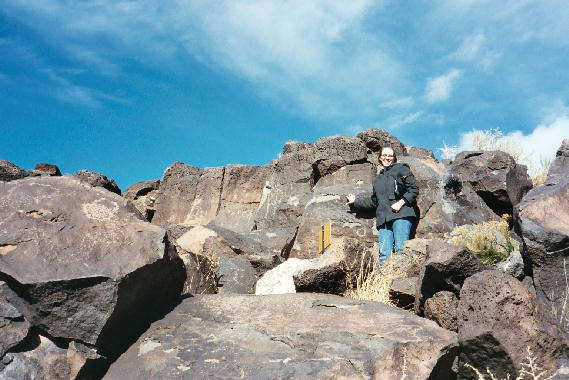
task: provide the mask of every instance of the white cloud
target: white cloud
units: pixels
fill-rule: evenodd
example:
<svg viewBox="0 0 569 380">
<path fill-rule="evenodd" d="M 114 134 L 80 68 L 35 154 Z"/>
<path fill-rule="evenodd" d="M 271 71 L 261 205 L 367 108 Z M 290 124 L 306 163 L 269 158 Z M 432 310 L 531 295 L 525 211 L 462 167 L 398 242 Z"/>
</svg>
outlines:
<svg viewBox="0 0 569 380">
<path fill-rule="evenodd" d="M 550 160 L 554 159 L 557 150 L 564 139 L 569 138 L 569 115 L 559 116 L 548 124 L 540 124 L 536 126 L 532 132 L 526 135 L 520 131 L 513 131 L 503 135 L 503 138 L 508 139 L 510 144 L 521 153 L 519 161 L 528 166 L 531 175 L 536 174 L 540 167 L 543 160 Z M 483 131 L 471 131 L 460 136 L 460 143 L 458 151 L 469 150 L 473 150 L 472 141 L 472 137 L 477 133 Z"/>
<path fill-rule="evenodd" d="M 129 1 L 103 0 L 95 2 L 31 1 L 26 2 L 8 0 L 8 12 L 42 32 L 57 47 L 63 47 L 71 57 L 98 68 L 107 75 L 118 75 L 120 58 L 126 55 L 162 66 L 184 52 L 215 69 L 246 80 L 258 94 L 269 98 L 283 106 L 317 116 L 329 116 L 377 111 L 377 105 L 393 97 L 407 82 L 402 66 L 391 52 L 392 43 L 367 28 L 367 19 L 380 8 L 383 1 L 361 0 L 347 2 L 343 0 L 317 0 L 308 2 L 301 0 L 275 1 L 253 0 L 221 0 L 213 3 L 209 0 L 177 1 L 158 3 L 151 0 Z"/>
<path fill-rule="evenodd" d="M 461 71 L 456 69 L 451 69 L 448 73 L 434 78 L 430 78 L 427 83 L 425 95 L 428 103 L 432 104 L 433 103 L 445 101 L 449 99 L 452 92 L 454 88 L 455 83 L 462 75 Z"/>
<path fill-rule="evenodd" d="M 481 66 L 484 70 L 488 70 L 495 65 L 500 56 L 499 53 L 489 48 L 486 33 L 482 31 L 477 32 L 466 36 L 461 42 L 458 48 L 446 57 L 448 59 L 461 62 L 470 63 Z"/>
</svg>

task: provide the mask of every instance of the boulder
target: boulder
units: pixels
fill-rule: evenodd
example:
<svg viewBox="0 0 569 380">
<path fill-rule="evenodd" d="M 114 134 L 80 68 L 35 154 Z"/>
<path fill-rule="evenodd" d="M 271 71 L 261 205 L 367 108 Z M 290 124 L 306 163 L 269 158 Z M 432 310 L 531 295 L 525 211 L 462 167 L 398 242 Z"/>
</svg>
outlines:
<svg viewBox="0 0 569 380">
<path fill-rule="evenodd" d="M 290 252 L 296 238 L 298 228 L 292 227 L 275 227 L 273 228 L 268 228 L 261 230 L 254 230 L 245 235 L 245 236 L 258 242 L 278 253 L 286 260 L 290 255 Z"/>
<path fill-rule="evenodd" d="M 23 178 L 29 176 L 29 173 L 10 162 L 5 160 L 0 160 L 0 181 L 6 182 Z"/>
<path fill-rule="evenodd" d="M 194 198 L 188 213 L 183 222 L 185 224 L 208 224 L 215 218 L 220 208 L 220 202 L 223 186 L 224 175 L 226 169 L 223 167 L 213 167 L 203 169 L 196 188 Z"/>
<path fill-rule="evenodd" d="M 315 182 L 315 175 L 313 164 L 315 160 L 316 150 L 315 145 L 310 145 L 298 150 L 291 149 L 269 165 L 269 173 L 263 191 L 260 204 L 255 216 L 255 229 L 263 229 L 277 227 L 298 227 L 303 210 Z"/>
<path fill-rule="evenodd" d="M 560 147 L 556 153 L 556 157 L 550 166 L 548 172 L 546 180 L 546 184 L 556 184 L 560 180 L 565 177 L 566 178 L 569 173 L 569 139 L 564 139 Z"/>
<path fill-rule="evenodd" d="M 5 293 L 11 291 L 4 282 L 0 281 L 0 359 L 12 348 L 16 346 L 26 338 L 30 329 L 30 324 L 24 317 L 8 300 Z"/>
<path fill-rule="evenodd" d="M 214 378 L 281 379 L 365 378 L 386 379 L 447 379 L 452 377 L 451 365 L 456 355 L 456 334 L 438 327 L 432 322 L 380 303 L 351 300 L 337 296 L 305 293 L 301 294 L 256 296 L 246 295 L 202 295 L 186 299 L 171 313 L 156 323 L 122 356 L 110 368 L 104 379 L 205 379 Z"/>
<path fill-rule="evenodd" d="M 523 243 L 522 254 L 526 266 L 525 270 L 526 274 L 532 277 L 540 307 L 547 314 L 554 314 L 558 323 L 563 324 L 567 317 L 562 317 L 565 307 L 569 290 L 567 284 L 569 272 L 569 177 L 557 177 L 557 184 L 539 186 L 531 190 L 515 208 L 514 219 L 514 229 L 521 238 Z"/>
<path fill-rule="evenodd" d="M 490 369 L 497 378 L 503 378 L 508 374 L 515 379 L 520 373 L 522 363 L 527 362 L 529 350 L 540 367 L 547 371 L 553 370 L 561 359 L 569 358 L 569 347 L 562 339 L 557 329 L 539 317 L 535 298 L 523 284 L 514 278 L 500 271 L 488 270 L 475 274 L 466 280 L 460 292 L 460 299 L 458 305 L 458 330 L 461 347 L 459 376 L 464 379 L 477 378 L 474 372 L 464 366 L 466 363 L 480 370 Z"/>
<path fill-rule="evenodd" d="M 86 170 L 79 170 L 73 175 L 80 180 L 89 184 L 94 187 L 101 187 L 109 191 L 120 195 L 121 191 L 115 181 L 99 173 L 94 172 Z"/>
<path fill-rule="evenodd" d="M 478 258 L 465 247 L 451 244 L 441 240 L 436 239 L 429 242 L 427 249 L 427 255 L 419 275 L 418 286 L 418 293 L 415 304 L 415 312 L 420 315 L 423 315 L 425 301 L 440 291 L 449 291 L 458 295 L 464 281 L 469 277 L 478 272 L 491 268 L 491 266 L 482 264 Z"/>
<path fill-rule="evenodd" d="M 408 156 L 416 158 L 427 159 L 431 159 L 435 160 L 435 157 L 432 151 L 427 149 L 413 146 L 408 146 L 404 146 Z"/>
<path fill-rule="evenodd" d="M 315 168 L 315 183 L 322 177 L 333 173 L 342 167 L 353 164 L 364 163 L 367 161 L 367 154 L 368 150 L 359 138 L 341 135 L 326 137 L 318 139 L 315 144 L 316 150 L 316 159 L 312 166 Z"/>
<path fill-rule="evenodd" d="M 400 158 L 399 162 L 408 164 L 415 177 L 419 192 L 416 203 L 416 210 L 419 220 L 416 225 L 415 236 L 421 238 L 432 238 L 441 237 L 450 232 L 458 225 L 486 222 L 492 220 L 499 220 L 499 218 L 474 191 L 469 183 L 463 182 L 449 174 L 442 163 L 430 158 L 418 158 L 405 156 Z"/>
<path fill-rule="evenodd" d="M 532 182 L 527 173 L 527 168 L 523 165 L 518 165 L 510 154 L 500 151 L 466 151 L 458 154 L 454 161 L 450 164 L 449 169 L 452 174 L 462 182 L 468 182 L 477 193 L 494 212 L 499 215 L 506 214 L 512 214 L 512 209 L 532 187 Z"/>
<path fill-rule="evenodd" d="M 167 221 L 179 224 L 184 222 L 191 208 L 196 195 L 197 186 L 201 175 L 200 169 L 180 162 L 175 162 L 169 167 L 165 171 L 159 187 L 158 193 L 156 197 L 155 206 L 156 211 L 152 219 L 152 223 L 156 224 L 160 224 Z"/>
<path fill-rule="evenodd" d="M 155 208 L 154 206 L 160 183 L 158 179 L 138 182 L 127 188 L 123 195 L 124 198 L 130 200 L 135 208 L 144 216 L 146 220 L 151 221 L 155 212 Z"/>
<path fill-rule="evenodd" d="M 332 239 L 355 238 L 360 240 L 371 247 L 376 240 L 376 231 L 374 227 L 374 213 L 365 214 L 351 213 L 345 203 L 345 194 L 354 193 L 360 196 L 369 196 L 371 192 L 371 182 L 374 176 L 374 167 L 370 164 L 346 165 L 335 172 L 320 179 L 304 208 L 301 221 L 294 244 L 290 253 L 290 257 L 311 258 L 318 256 L 318 233 L 326 222 L 332 222 Z"/>
<path fill-rule="evenodd" d="M 255 213 L 261 201 L 265 184 L 270 168 L 266 166 L 229 165 L 225 169 L 221 194 L 219 210 L 216 216 L 211 223 L 239 233 L 245 233 L 251 231 L 255 228 Z"/>
<path fill-rule="evenodd" d="M 436 322 L 439 326 L 452 331 L 457 331 L 458 328 L 457 323 L 457 319 L 458 297 L 453 292 L 445 291 L 441 291 L 436 293 L 431 297 L 426 300 L 424 310 L 425 317 Z"/>
<path fill-rule="evenodd" d="M 163 229 L 143 221 L 131 212 L 125 199 L 104 189 L 86 184 L 71 176 L 55 177 L 42 176 L 0 184 L 0 277 L 14 293 L 7 298 L 38 331 L 47 333 L 50 337 L 80 342 L 99 349 L 111 358 L 116 357 L 155 319 L 161 316 L 179 297 L 185 278 L 183 263 L 169 246 Z"/>
<path fill-rule="evenodd" d="M 392 280 L 389 290 L 389 295 L 392 302 L 399 307 L 404 309 L 413 308 L 416 293 L 417 283 L 418 277 L 400 277 Z"/>
<path fill-rule="evenodd" d="M 296 141 L 292 140 L 287 140 L 283 146 L 282 153 L 283 154 L 285 154 L 297 152 L 307 149 L 309 149 L 314 146 L 313 145 L 309 143 Z"/>
<path fill-rule="evenodd" d="M 188 226 L 185 232 L 179 234 L 175 241 L 178 252 L 186 266 L 187 278 L 184 292 L 189 293 L 224 293 L 228 292 L 243 293 L 253 293 L 255 284 L 258 277 L 281 262 L 280 256 L 270 249 L 255 241 L 234 232 L 214 225 L 206 226 Z"/>
<path fill-rule="evenodd" d="M 363 141 L 367 148 L 376 153 L 380 152 L 382 147 L 391 147 L 398 156 L 406 155 L 407 151 L 405 145 L 401 143 L 398 139 L 387 132 L 376 128 L 372 128 L 358 133 L 357 137 Z"/>
<path fill-rule="evenodd" d="M 56 176 L 60 176 L 62 175 L 60 169 L 55 165 L 47 163 L 38 163 L 37 165 L 36 163 L 34 170 L 31 170 L 30 173 L 32 175 L 43 175 Z"/>
</svg>

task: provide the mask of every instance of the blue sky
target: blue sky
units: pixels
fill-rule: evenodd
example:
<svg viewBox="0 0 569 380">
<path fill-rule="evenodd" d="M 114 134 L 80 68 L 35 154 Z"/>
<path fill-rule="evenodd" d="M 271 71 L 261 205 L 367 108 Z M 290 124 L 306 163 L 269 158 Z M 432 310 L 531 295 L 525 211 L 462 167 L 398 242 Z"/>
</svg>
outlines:
<svg viewBox="0 0 569 380">
<path fill-rule="evenodd" d="M 443 1 L 247 0 L 109 1 L 4 0 L 0 9 L 0 128 L 3 138 L 0 157 L 28 170 L 39 162 L 56 163 L 64 173 L 86 168 L 114 178 L 123 190 L 134 182 L 161 177 L 165 168 L 175 160 L 200 167 L 234 164 L 264 165 L 277 157 L 286 139 L 314 142 L 319 137 L 341 134 L 353 135 L 370 127 L 385 129 L 406 143 L 435 150 L 445 144 L 467 146 L 470 132 L 500 127 L 504 134 L 516 137 L 530 156 L 551 156 L 569 132 L 569 4 L 565 1 Z"/>
</svg>

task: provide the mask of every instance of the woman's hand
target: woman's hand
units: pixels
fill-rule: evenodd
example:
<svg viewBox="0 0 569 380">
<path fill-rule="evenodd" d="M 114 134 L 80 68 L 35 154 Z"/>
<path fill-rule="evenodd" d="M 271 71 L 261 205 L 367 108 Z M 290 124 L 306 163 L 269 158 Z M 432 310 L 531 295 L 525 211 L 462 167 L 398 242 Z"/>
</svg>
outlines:
<svg viewBox="0 0 569 380">
<path fill-rule="evenodd" d="M 400 200 L 391 205 L 391 210 L 395 213 L 399 212 L 400 210 L 405 204 L 406 203 L 404 199 L 400 199 Z"/>
<path fill-rule="evenodd" d="M 354 194 L 350 193 L 345 196 L 346 201 L 346 205 L 350 205 L 354 203 L 356 198 Z"/>
</svg>

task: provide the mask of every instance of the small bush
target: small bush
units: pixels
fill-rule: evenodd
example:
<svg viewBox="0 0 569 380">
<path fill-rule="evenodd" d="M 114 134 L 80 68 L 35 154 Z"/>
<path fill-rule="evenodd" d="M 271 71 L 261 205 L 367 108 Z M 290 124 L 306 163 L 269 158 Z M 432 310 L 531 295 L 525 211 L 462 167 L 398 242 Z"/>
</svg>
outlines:
<svg viewBox="0 0 569 380">
<path fill-rule="evenodd" d="M 398 307 L 392 300 L 389 293 L 392 281 L 396 278 L 405 277 L 410 267 L 416 264 L 416 260 L 423 259 L 419 256 L 410 260 L 404 265 L 389 258 L 383 265 L 379 265 L 376 255 L 369 254 L 361 256 L 361 260 L 356 264 L 356 268 L 345 268 L 348 288 L 344 294 L 345 297 L 361 300 L 381 302 L 391 306 Z"/>
<path fill-rule="evenodd" d="M 508 222 L 509 216 L 503 216 L 501 221 L 493 221 L 472 225 L 467 225 L 456 227 L 451 233 L 450 243 L 465 246 L 471 251 L 485 264 L 494 264 L 506 260 L 512 251 L 519 249 L 519 243 L 510 236 Z"/>
</svg>

